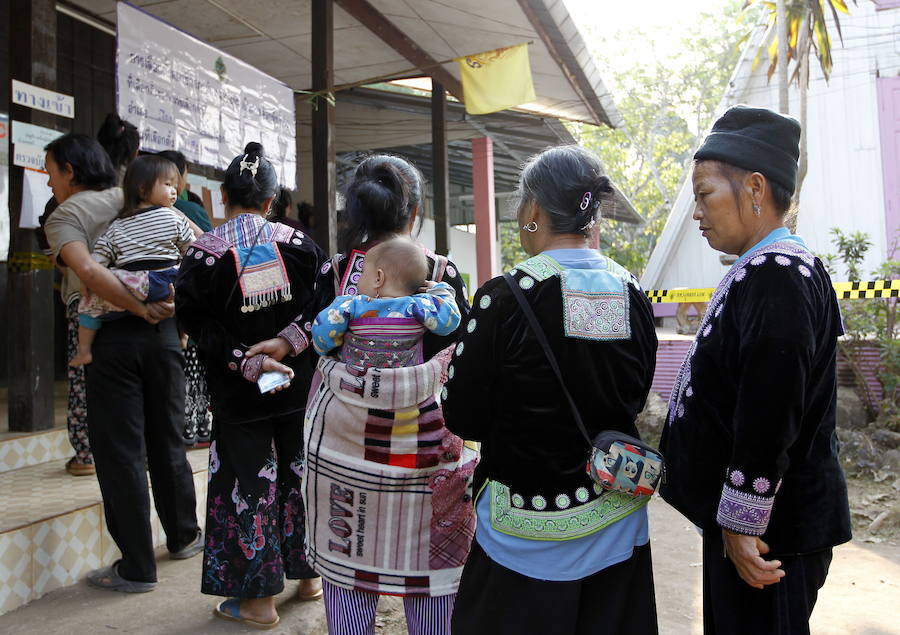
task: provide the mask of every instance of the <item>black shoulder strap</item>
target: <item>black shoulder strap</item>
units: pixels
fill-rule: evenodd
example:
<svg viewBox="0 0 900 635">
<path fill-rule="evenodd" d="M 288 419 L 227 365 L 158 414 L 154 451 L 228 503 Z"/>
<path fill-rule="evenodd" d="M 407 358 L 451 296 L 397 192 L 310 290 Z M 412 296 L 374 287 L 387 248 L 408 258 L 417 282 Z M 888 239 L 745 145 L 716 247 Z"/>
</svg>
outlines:
<svg viewBox="0 0 900 635">
<path fill-rule="evenodd" d="M 563 393 L 568 401 L 578 428 L 589 445 L 593 447 L 592 441 L 584 425 L 581 417 L 573 398 L 565 385 L 559 366 L 544 332 L 518 284 L 509 273 L 505 273 L 504 277 L 507 283 L 526 317 L 542 348 L 558 380 Z"/>
</svg>

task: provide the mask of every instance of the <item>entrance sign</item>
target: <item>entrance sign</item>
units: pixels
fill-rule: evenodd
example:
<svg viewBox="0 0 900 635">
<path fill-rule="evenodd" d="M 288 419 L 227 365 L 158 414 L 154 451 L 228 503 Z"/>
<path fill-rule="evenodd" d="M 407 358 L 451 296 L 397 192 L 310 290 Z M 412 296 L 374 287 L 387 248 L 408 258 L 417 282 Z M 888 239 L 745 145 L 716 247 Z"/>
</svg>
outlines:
<svg viewBox="0 0 900 635">
<path fill-rule="evenodd" d="M 74 118 L 75 108 L 74 97 L 35 86 L 13 79 L 12 84 L 12 102 L 15 104 L 69 118 Z"/>
<path fill-rule="evenodd" d="M 183 152 L 189 161 L 225 169 L 233 158 L 242 152 L 246 142 L 261 142 L 283 186 L 293 189 L 296 184 L 296 129 L 293 90 L 279 81 L 125 2 L 117 4 L 117 108 L 119 115 L 137 126 L 140 132 L 142 149 L 153 151 L 175 149 Z"/>
</svg>

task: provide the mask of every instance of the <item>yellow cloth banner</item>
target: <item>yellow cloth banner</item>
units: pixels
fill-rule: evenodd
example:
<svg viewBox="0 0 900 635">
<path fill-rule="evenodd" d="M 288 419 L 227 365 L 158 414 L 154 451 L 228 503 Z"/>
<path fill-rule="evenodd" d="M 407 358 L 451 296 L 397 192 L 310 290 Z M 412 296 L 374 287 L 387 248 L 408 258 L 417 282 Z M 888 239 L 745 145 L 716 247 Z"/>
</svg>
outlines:
<svg viewBox="0 0 900 635">
<path fill-rule="evenodd" d="M 457 58 L 463 86 L 465 107 L 467 114 L 487 114 L 528 103 L 536 100 L 530 67 L 528 52 L 528 43 L 509 47 L 501 48 L 473 55 Z"/>
</svg>

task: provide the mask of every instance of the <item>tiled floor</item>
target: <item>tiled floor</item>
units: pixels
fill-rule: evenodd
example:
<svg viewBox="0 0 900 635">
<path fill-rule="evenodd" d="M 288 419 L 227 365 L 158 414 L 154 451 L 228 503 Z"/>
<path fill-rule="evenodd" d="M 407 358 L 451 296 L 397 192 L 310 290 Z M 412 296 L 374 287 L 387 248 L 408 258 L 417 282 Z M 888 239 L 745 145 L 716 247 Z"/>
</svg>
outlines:
<svg viewBox="0 0 900 635">
<path fill-rule="evenodd" d="M 0 532 L 8 531 L 52 516 L 59 515 L 97 504 L 101 499 L 98 485 L 95 476 L 73 477 L 64 470 L 64 461 L 52 461 L 0 474 L 0 515 Z M 187 453 L 195 473 L 207 468 L 208 453 L 204 450 L 195 450 Z"/>
<path fill-rule="evenodd" d="M 75 583 L 90 570 L 113 563 L 119 556 L 118 549 L 106 530 L 99 488 L 95 477 L 73 477 L 66 473 L 62 461 L 53 461 L 0 474 L 0 509 L 5 512 L 0 517 L 0 614 L 21 606 L 55 589 Z M 198 519 L 202 526 L 205 514 L 208 451 L 196 450 L 187 453 L 192 466 L 197 497 Z M 155 546 L 165 545 L 165 536 L 155 510 L 151 508 L 151 519 Z"/>
</svg>

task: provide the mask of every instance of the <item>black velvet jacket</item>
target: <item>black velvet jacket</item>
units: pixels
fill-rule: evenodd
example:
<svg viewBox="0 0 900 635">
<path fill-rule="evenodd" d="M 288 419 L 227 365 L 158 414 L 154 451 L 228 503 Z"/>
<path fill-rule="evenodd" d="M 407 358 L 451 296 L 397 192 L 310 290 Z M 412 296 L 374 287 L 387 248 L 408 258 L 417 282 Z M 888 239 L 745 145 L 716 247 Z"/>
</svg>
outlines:
<svg viewBox="0 0 900 635">
<path fill-rule="evenodd" d="M 661 445 L 669 467 L 661 492 L 664 498 L 705 531 L 720 531 L 720 526 L 739 533 L 762 536 L 775 554 L 810 553 L 850 540 L 850 524 L 846 485 L 838 459 L 838 444 L 835 433 L 836 376 L 836 339 L 842 332 L 840 312 L 829 276 L 819 260 L 795 242 L 784 239 L 749 254 L 728 273 L 709 304 L 694 345 L 676 384 Z"/>
<path fill-rule="evenodd" d="M 600 493 L 584 470 L 590 447 L 579 431 L 555 374 L 503 276 L 488 281 L 476 294 L 464 334 L 453 355 L 442 405 L 447 428 L 462 438 L 481 442 L 481 460 L 475 475 L 476 492 L 490 479 L 506 485 L 524 511 L 555 511 L 569 508 L 570 504 L 592 502 Z M 590 309 L 581 314 L 607 318 L 608 303 L 618 302 L 620 321 L 604 322 L 619 331 L 602 340 L 565 335 L 566 324 L 574 328 L 573 304 L 565 306 L 560 273 L 551 273 L 536 257 L 517 267 L 512 273 L 541 324 L 591 438 L 603 430 L 617 430 L 638 438 L 634 420 L 645 404 L 655 370 L 657 342 L 650 302 L 629 273 L 609 260 L 618 293 L 589 300 Z"/>
<path fill-rule="evenodd" d="M 311 238 L 285 225 L 268 222 L 256 215 L 242 215 L 200 237 L 186 253 L 176 284 L 176 316 L 180 327 L 197 342 L 200 356 L 206 367 L 212 409 L 217 421 L 224 423 L 244 423 L 304 409 L 317 357 L 311 347 L 306 349 L 311 322 L 325 302 L 315 285 L 325 256 Z M 235 260 L 234 247 L 249 249 L 262 224 L 266 225 L 258 244 L 274 245 L 280 255 L 289 285 L 288 295 L 250 311 L 241 286 L 236 284 L 239 267 Z M 255 380 L 262 357 L 246 358 L 246 351 L 252 344 L 282 335 L 294 346 L 294 353 L 281 361 L 295 371 L 295 377 L 288 388 L 275 394 L 261 394 Z M 252 274 L 249 267 L 243 274 L 246 279 Z"/>
</svg>

